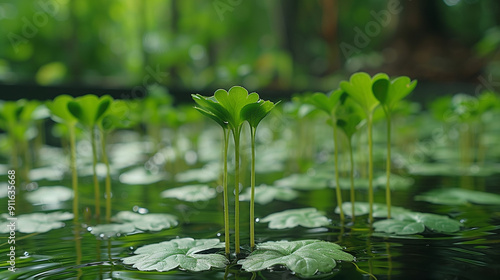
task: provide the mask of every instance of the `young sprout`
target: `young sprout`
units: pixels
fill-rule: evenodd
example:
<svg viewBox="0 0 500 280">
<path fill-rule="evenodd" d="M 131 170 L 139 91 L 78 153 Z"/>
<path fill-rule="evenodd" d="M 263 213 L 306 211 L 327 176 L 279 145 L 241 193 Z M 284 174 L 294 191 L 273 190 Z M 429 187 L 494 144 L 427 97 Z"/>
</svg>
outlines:
<svg viewBox="0 0 500 280">
<path fill-rule="evenodd" d="M 229 213 L 227 180 L 228 176 L 227 159 L 228 150 L 229 130 L 229 126 L 227 121 L 224 121 L 229 118 L 229 112 L 218 103 L 214 99 L 213 97 L 205 97 L 198 94 L 192 94 L 192 99 L 196 102 L 198 106 L 194 108 L 204 115 L 210 118 L 220 125 L 223 130 L 224 143 L 223 162 L 223 172 L 222 183 L 223 187 L 224 219 L 225 243 L 225 252 L 228 257 L 230 253 L 230 249 L 229 220 Z"/>
<path fill-rule="evenodd" d="M 93 175 L 95 198 L 95 212 L 97 221 L 99 221 L 100 215 L 100 191 L 96 168 L 97 164 L 97 159 L 96 134 L 96 126 L 101 119 L 105 114 L 113 100 L 110 96 L 97 97 L 97 96 L 91 94 L 79 97 L 74 100 L 67 103 L 67 107 L 69 111 L 78 121 L 82 125 L 91 133 L 91 140 L 93 160 Z"/>
<path fill-rule="evenodd" d="M 73 198 L 73 205 L 74 223 L 77 223 L 79 215 L 78 208 L 78 178 L 76 164 L 76 143 L 75 130 L 78 119 L 72 115 L 69 111 L 67 106 L 69 102 L 74 101 L 74 98 L 68 95 L 60 95 L 50 102 L 47 102 L 46 106 L 50 111 L 52 115 L 52 119 L 58 123 L 62 123 L 67 126 L 69 132 L 70 150 L 70 166 L 72 174 L 72 187 L 74 195 Z"/>
<path fill-rule="evenodd" d="M 391 217 L 391 200 L 390 185 L 391 163 L 391 114 L 397 103 L 413 91 L 417 84 L 417 80 L 411 81 L 407 76 L 402 76 L 391 81 L 386 77 L 379 79 L 373 83 L 372 88 L 374 95 L 380 103 L 384 111 L 387 122 L 387 148 L 386 171 L 386 201 L 389 220 Z"/>
<path fill-rule="evenodd" d="M 340 84 L 341 89 L 346 92 L 349 96 L 361 106 L 367 118 L 368 136 L 369 159 L 368 163 L 369 165 L 368 169 L 369 191 L 369 219 L 370 223 L 373 222 L 373 169 L 373 148 L 372 137 L 373 113 L 379 104 L 379 102 L 372 93 L 372 84 L 377 80 L 383 78 L 387 78 L 387 75 L 383 74 L 378 74 L 373 77 L 363 72 L 358 72 L 351 75 L 349 82 L 343 80 Z"/>
<path fill-rule="evenodd" d="M 264 117 L 266 117 L 269 113 L 279 102 L 275 103 L 268 101 L 260 100 L 256 103 L 249 104 L 242 108 L 241 113 L 244 119 L 248 122 L 250 126 L 251 142 L 251 186 L 250 209 L 250 244 L 252 251 L 255 246 L 255 238 L 254 229 L 255 223 L 254 212 L 255 190 L 255 136 L 257 127 Z"/>
<path fill-rule="evenodd" d="M 363 125 L 362 118 L 362 112 L 360 112 L 360 107 L 350 98 L 343 94 L 343 98 L 341 100 L 341 110 L 338 110 L 337 115 L 337 121 L 336 125 L 343 132 L 347 139 L 347 144 L 349 152 L 350 168 L 350 189 L 351 211 L 352 220 L 354 221 L 355 217 L 355 200 L 354 177 L 354 164 L 352 144 L 352 137 L 359 129 Z M 341 205 L 339 208 L 342 209 Z"/>
<path fill-rule="evenodd" d="M 344 91 L 338 89 L 334 91 L 328 96 L 322 93 L 316 93 L 311 96 L 307 101 L 314 106 L 324 112 L 329 116 L 329 122 L 333 129 L 334 151 L 334 162 L 335 166 L 334 168 L 336 184 L 336 189 L 337 203 L 340 210 L 340 217 L 343 222 L 345 218 L 342 207 L 342 199 L 340 186 L 339 179 L 339 174 L 338 153 L 339 149 L 337 133 L 337 129 L 336 122 L 337 124 L 336 111 L 341 97 Z"/>
</svg>

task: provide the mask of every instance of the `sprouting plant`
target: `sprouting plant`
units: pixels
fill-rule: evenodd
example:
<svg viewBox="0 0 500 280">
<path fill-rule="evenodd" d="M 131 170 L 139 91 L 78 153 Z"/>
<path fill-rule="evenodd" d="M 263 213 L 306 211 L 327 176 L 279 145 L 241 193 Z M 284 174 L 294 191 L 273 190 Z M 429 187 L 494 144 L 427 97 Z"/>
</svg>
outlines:
<svg viewBox="0 0 500 280">
<path fill-rule="evenodd" d="M 11 165 L 16 169 L 23 167 L 22 176 L 25 183 L 29 182 L 30 157 L 29 146 L 29 141 L 31 136 L 29 132 L 33 122 L 33 113 L 39 105 L 39 103 L 35 101 L 28 101 L 24 99 L 16 101 L 10 101 L 0 104 L 0 128 L 4 129 L 7 133 L 11 148 Z M 22 161 L 22 165 L 18 162 Z"/>
<path fill-rule="evenodd" d="M 360 108 L 351 98 L 345 95 L 341 99 L 341 109 L 337 113 L 337 120 L 336 124 L 339 129 L 343 132 L 347 139 L 347 144 L 349 152 L 350 168 L 350 189 L 351 211 L 352 219 L 355 220 L 355 200 L 354 177 L 354 164 L 352 142 L 352 137 L 359 129 L 363 125 L 362 120 L 362 112 L 360 112 Z"/>
<path fill-rule="evenodd" d="M 244 118 L 248 122 L 250 126 L 251 142 L 251 186 L 250 209 L 250 245 L 253 250 L 255 246 L 255 240 L 254 229 L 255 223 L 254 212 L 255 190 L 255 136 L 257 127 L 264 117 L 266 117 L 268 114 L 279 102 L 275 104 L 270 101 L 259 100 L 257 103 L 253 103 L 249 104 L 242 108 L 241 114 Z"/>
<path fill-rule="evenodd" d="M 372 91 L 372 84 L 377 80 L 383 78 L 387 78 L 387 74 L 377 74 L 372 78 L 369 74 L 362 72 L 358 72 L 351 75 L 349 82 L 343 80 L 340 84 L 341 89 L 347 93 L 354 100 L 361 106 L 367 118 L 368 138 L 369 159 L 368 163 L 369 197 L 370 210 L 369 215 L 369 219 L 370 223 L 373 222 L 373 173 L 373 148 L 372 137 L 373 113 L 379 104 L 379 102 L 375 97 Z"/>
<path fill-rule="evenodd" d="M 117 127 L 123 128 L 124 127 L 128 127 L 129 123 L 126 117 L 128 111 L 128 107 L 125 101 L 121 100 L 112 100 L 112 102 L 109 107 L 109 108 L 103 116 L 97 123 L 101 137 L 101 147 L 102 159 L 106 167 L 105 189 L 106 197 L 106 222 L 109 223 L 111 219 L 111 182 L 110 167 L 108 158 L 106 150 L 106 141 L 107 135 Z"/>
<path fill-rule="evenodd" d="M 220 125 L 223 130 L 224 145 L 223 160 L 223 171 L 222 182 L 223 188 L 224 220 L 225 242 L 225 252 L 229 257 L 230 251 L 230 246 L 229 239 L 230 241 L 229 228 L 229 219 L 228 188 L 227 183 L 228 173 L 227 162 L 229 134 L 229 126 L 227 121 L 225 121 L 229 116 L 229 112 L 224 108 L 212 97 L 205 97 L 198 94 L 193 94 L 192 97 L 199 107 L 194 107 L 199 111 L 213 120 Z"/>
<path fill-rule="evenodd" d="M 78 121 L 82 125 L 90 132 L 93 160 L 93 175 L 95 198 L 95 213 L 97 221 L 99 221 L 100 215 L 100 191 L 96 168 L 97 164 L 96 130 L 96 126 L 105 114 L 113 100 L 110 96 L 97 97 L 97 96 L 90 94 L 76 98 L 66 104 L 69 111 Z"/>
<path fill-rule="evenodd" d="M 339 174 L 338 153 L 339 149 L 337 131 L 337 124 L 336 111 L 341 97 L 344 91 L 337 89 L 328 95 L 328 96 L 322 93 L 316 93 L 311 96 L 307 101 L 312 104 L 317 108 L 326 113 L 329 117 L 328 122 L 333 128 L 334 152 L 334 156 L 336 188 L 337 203 L 340 209 L 340 217 L 343 222 L 344 218 L 344 214 L 342 208 L 342 199 L 340 186 L 339 179 Z"/>
<path fill-rule="evenodd" d="M 391 200 L 390 185 L 391 163 L 391 114 L 398 102 L 414 90 L 417 84 L 416 80 L 413 81 L 409 78 L 405 76 L 401 76 L 390 81 L 388 78 L 382 78 L 375 81 L 372 86 L 372 90 L 375 97 L 380 103 L 384 111 L 387 122 L 387 148 L 386 171 L 386 201 L 388 213 L 388 218 L 391 218 Z"/>
<path fill-rule="evenodd" d="M 57 122 L 62 123 L 67 126 L 69 132 L 70 150 L 70 166 L 72 174 L 73 203 L 73 208 L 74 222 L 77 223 L 79 214 L 78 209 L 78 178 L 76 164 L 76 143 L 75 130 L 78 119 L 71 114 L 68 109 L 68 103 L 74 101 L 74 98 L 68 95 L 60 95 L 50 102 L 47 102 L 46 106 L 48 107 L 51 112 L 53 120 Z"/>
</svg>

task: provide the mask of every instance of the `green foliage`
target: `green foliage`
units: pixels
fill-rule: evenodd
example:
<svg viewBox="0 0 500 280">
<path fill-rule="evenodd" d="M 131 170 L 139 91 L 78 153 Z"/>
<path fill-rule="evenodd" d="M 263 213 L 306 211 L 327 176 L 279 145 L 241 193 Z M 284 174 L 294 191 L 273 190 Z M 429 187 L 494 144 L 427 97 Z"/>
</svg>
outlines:
<svg viewBox="0 0 500 280">
<path fill-rule="evenodd" d="M 140 248 L 134 252 L 135 256 L 127 257 L 122 259 L 123 262 L 143 271 L 149 271 L 153 270 L 160 271 L 169 271 L 178 268 L 191 271 L 202 271 L 211 269 L 212 267 L 219 268 L 224 268 L 229 262 L 223 255 L 203 252 L 209 250 L 223 248 L 224 244 L 217 239 L 200 239 L 196 240 L 191 238 L 181 238 L 154 244 L 147 245 Z"/>
<path fill-rule="evenodd" d="M 220 125 L 223 129 L 228 128 L 228 121 L 227 121 L 230 117 L 230 113 L 220 104 L 212 97 L 207 97 L 197 94 L 193 94 L 192 97 L 198 106 L 194 108 L 196 109 L 204 115 L 210 118 Z"/>
<path fill-rule="evenodd" d="M 64 123 L 69 125 L 78 123 L 78 119 L 72 114 L 70 112 L 68 108 L 68 103 L 73 102 L 74 98 L 68 95 L 59 95 L 51 101 L 49 101 L 45 104 L 50 111 L 52 115 L 53 120 L 59 123 Z"/>
<path fill-rule="evenodd" d="M 110 96 L 97 97 L 96 95 L 89 94 L 73 99 L 75 100 L 67 102 L 67 107 L 70 113 L 84 126 L 88 128 L 94 127 L 101 119 L 109 108 L 113 100 Z"/>
<path fill-rule="evenodd" d="M 327 273 L 337 266 L 337 261 L 343 261 L 350 262 L 354 261 L 354 257 L 348 253 L 344 252 L 340 246 L 334 243 L 317 240 L 302 240 L 298 241 L 274 241 L 262 243 L 257 245 L 257 249 L 250 254 L 247 258 L 238 261 L 238 264 L 242 265 L 242 269 L 250 272 L 263 270 L 271 268 L 277 265 L 285 265 L 287 268 L 301 276 L 311 276 L 319 272 Z"/>
<path fill-rule="evenodd" d="M 251 127 L 256 128 L 263 118 L 267 116 L 269 113 L 279 102 L 276 104 L 270 101 L 259 100 L 255 103 L 248 104 L 242 108 L 241 112 L 241 116 L 248 122 Z"/>
<path fill-rule="evenodd" d="M 57 204 L 69 200 L 73 199 L 73 191 L 69 188 L 62 186 L 48 186 L 44 187 L 40 187 L 34 191 L 26 193 L 25 199 L 31 203 L 36 205 L 43 204 L 41 205 L 48 204 Z"/>
<path fill-rule="evenodd" d="M 69 220 L 73 218 L 73 214 L 66 212 L 61 212 L 57 212 L 47 213 L 35 213 L 19 215 L 17 217 L 16 226 L 16 230 L 22 233 L 40 233 L 47 232 L 51 230 L 61 228 L 65 226 L 65 224 L 63 221 Z M 2 214 L 0 218 L 0 233 L 9 233 L 9 229 L 8 225 L 12 222 L 7 220 L 9 218 L 13 218 L 7 214 Z"/>
<path fill-rule="evenodd" d="M 163 191 L 160 195 L 165 198 L 174 198 L 185 201 L 191 202 L 202 201 L 206 201 L 215 198 L 217 194 L 216 193 L 215 189 L 207 185 L 201 184 L 199 185 L 188 185 L 180 187 L 170 189 Z"/>
<path fill-rule="evenodd" d="M 436 204 L 453 205 L 468 205 L 471 203 L 477 204 L 496 205 L 500 205 L 500 195 L 492 193 L 463 189 L 453 188 L 444 188 L 442 189 L 435 189 L 415 197 L 415 200 L 420 201 L 424 201 Z"/>
<path fill-rule="evenodd" d="M 385 109 L 386 111 L 391 112 L 396 107 L 397 103 L 413 91 L 417 84 L 417 80 L 411 81 L 407 76 L 402 76 L 391 80 L 385 77 L 383 77 L 373 82 L 372 89 L 373 93 L 375 97 Z"/>
<path fill-rule="evenodd" d="M 260 220 L 260 221 L 265 223 L 269 222 L 268 228 L 273 229 L 278 229 L 293 228 L 299 226 L 310 228 L 325 226 L 331 223 L 330 222 L 327 217 L 324 216 L 323 213 L 314 208 L 304 208 L 302 209 L 295 209 L 287 210 L 268 215 Z"/>
<path fill-rule="evenodd" d="M 394 219 L 378 221 L 373 224 L 375 231 L 390 233 L 401 235 L 414 234 L 423 232 L 426 228 L 434 232 L 443 233 L 451 233 L 459 231 L 462 224 L 459 222 L 444 216 L 433 214 L 412 212 L 394 214 Z"/>
<path fill-rule="evenodd" d="M 369 74 L 362 72 L 352 74 L 348 82 L 343 80 L 340 84 L 340 88 L 345 92 L 359 104 L 363 109 L 366 113 L 373 112 L 376 107 L 378 106 L 379 102 L 375 97 L 373 93 L 372 88 L 373 83 L 380 79 L 386 79 L 388 78 L 386 74 L 377 74 L 372 78 Z"/>
<path fill-rule="evenodd" d="M 328 95 L 326 95 L 322 93 L 315 93 L 310 96 L 305 101 L 313 105 L 318 109 L 324 112 L 330 116 L 332 115 L 339 103 L 341 99 L 343 92 L 341 89 L 336 89 L 338 90 L 333 91 Z"/>
<path fill-rule="evenodd" d="M 143 231 L 158 231 L 174 227 L 178 225 L 177 217 L 169 214 L 140 214 L 129 211 L 120 211 L 111 219 L 116 224 L 105 224 L 92 227 L 91 233 L 97 236 L 110 237 L 124 233 L 131 233 L 138 230 Z"/>
<path fill-rule="evenodd" d="M 214 94 L 215 99 L 225 108 L 229 115 L 227 115 L 225 120 L 229 125 L 233 131 L 238 130 L 241 126 L 245 119 L 242 114 L 242 110 L 245 106 L 259 101 L 259 95 L 256 93 L 252 93 L 248 94 L 248 91 L 242 87 L 238 86 L 232 86 L 228 92 L 222 89 L 217 90 Z M 269 107 L 268 103 L 262 109 Z M 250 116 L 249 112 L 246 113 Z"/>
<path fill-rule="evenodd" d="M 290 189 L 279 187 L 263 185 L 255 187 L 255 196 L 254 198 L 256 203 L 263 204 L 268 204 L 274 200 L 289 201 L 294 199 L 298 196 L 298 192 Z M 250 189 L 246 188 L 244 193 L 240 196 L 240 200 L 246 201 L 250 201 Z"/>
<path fill-rule="evenodd" d="M 15 101 L 9 101 L 0 103 L 0 128 L 8 132 L 9 137 L 18 141 L 26 141 L 29 136 L 27 132 L 29 127 L 33 124 L 34 118 L 33 114 L 37 108 L 40 104 L 36 101 L 30 101 L 23 99 Z"/>
</svg>

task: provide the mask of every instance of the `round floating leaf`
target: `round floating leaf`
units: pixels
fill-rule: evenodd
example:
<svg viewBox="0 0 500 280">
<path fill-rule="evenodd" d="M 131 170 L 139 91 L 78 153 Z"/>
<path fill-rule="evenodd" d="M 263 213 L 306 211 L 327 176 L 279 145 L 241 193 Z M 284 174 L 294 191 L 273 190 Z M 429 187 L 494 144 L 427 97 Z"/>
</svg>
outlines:
<svg viewBox="0 0 500 280">
<path fill-rule="evenodd" d="M 192 202 L 199 201 L 204 201 L 209 200 L 216 197 L 216 192 L 214 188 L 212 188 L 207 185 L 199 184 L 201 185 L 188 185 L 163 191 L 161 194 L 161 197 L 166 198 L 175 198 L 180 200 Z"/>
<path fill-rule="evenodd" d="M 297 209 L 287 210 L 269 215 L 259 221 L 266 223 L 269 222 L 268 228 L 272 229 L 278 229 L 293 228 L 299 226 L 310 228 L 325 226 L 330 224 L 330 222 L 326 216 L 325 216 L 315 208 L 305 208 L 301 209 Z"/>
<path fill-rule="evenodd" d="M 217 254 L 207 254 L 202 252 L 209 250 L 223 248 L 225 244 L 216 239 L 200 239 L 196 240 L 191 238 L 182 238 L 144 246 L 133 252 L 137 255 L 121 259 L 126 264 L 133 265 L 133 267 L 143 271 L 149 271 L 153 270 L 160 271 L 169 271 L 177 268 L 193 271 L 202 271 L 211 269 L 212 267 L 219 268 L 223 268 L 228 264 L 228 260 L 223 255 Z"/>
<path fill-rule="evenodd" d="M 258 271 L 270 268 L 276 265 L 284 265 L 290 270 L 303 276 L 311 276 L 319 272 L 327 273 L 337 266 L 337 261 L 345 261 L 350 262 L 354 261 L 354 257 L 348 253 L 344 252 L 340 246 L 334 243 L 317 240 L 303 240 L 301 241 L 284 241 L 268 242 L 257 244 L 257 248 L 246 258 L 238 261 L 244 270 L 251 272 Z"/>
<path fill-rule="evenodd" d="M 267 204 L 272 201 L 275 200 L 289 201 L 294 199 L 298 196 L 298 192 L 289 189 L 278 187 L 263 185 L 255 187 L 255 202 L 262 204 Z M 251 192 L 251 188 L 246 188 L 244 193 L 240 196 L 240 200 L 245 201 L 250 201 Z"/>
<path fill-rule="evenodd" d="M 301 190 L 310 190 L 323 189 L 328 187 L 328 182 L 329 180 L 323 177 L 313 175 L 303 174 L 293 174 L 289 176 L 278 180 L 274 182 L 274 185 L 280 187 L 296 189 Z"/>
<path fill-rule="evenodd" d="M 17 216 L 16 225 L 16 230 L 22 233 L 40 233 L 47 232 L 53 229 L 63 228 L 65 225 L 64 221 L 69 220 L 73 218 L 73 214 L 66 212 L 53 212 L 51 213 L 38 213 L 26 214 Z M 0 233 L 6 233 L 10 231 L 8 226 L 12 222 L 6 219 L 13 218 L 7 214 L 2 214 L 0 221 Z"/>
<path fill-rule="evenodd" d="M 187 182 L 196 181 L 202 183 L 213 182 L 218 180 L 220 176 L 221 170 L 219 164 L 210 163 L 198 169 L 190 169 L 175 175 L 175 180 L 178 182 Z"/>
<path fill-rule="evenodd" d="M 178 225 L 177 217 L 169 214 L 141 214 L 129 211 L 121 211 L 112 218 L 113 224 L 105 224 L 92 227 L 91 233 L 98 236 L 105 237 L 110 237 L 118 235 L 118 234 L 131 233 L 138 230 L 145 231 L 158 231 L 174 227 Z"/>
<path fill-rule="evenodd" d="M 152 184 L 164 180 L 166 176 L 164 173 L 153 173 L 147 170 L 142 167 L 138 167 L 123 173 L 118 177 L 121 183 L 132 185 L 143 185 Z"/>
<path fill-rule="evenodd" d="M 390 233 L 402 235 L 408 235 L 420 233 L 425 231 L 425 225 L 422 223 L 409 220 L 404 220 L 404 221 L 392 219 L 378 221 L 373 224 L 375 231 Z"/>
<path fill-rule="evenodd" d="M 37 204 L 55 204 L 73 199 L 73 193 L 72 189 L 62 186 L 48 186 L 46 187 L 41 187 L 34 191 L 27 193 L 25 197 L 30 203 Z"/>
<path fill-rule="evenodd" d="M 438 189 L 427 192 L 421 195 L 416 196 L 415 200 L 428 202 L 437 204 L 452 205 L 465 205 L 471 203 L 479 204 L 483 204 L 500 205 L 500 195 L 492 193 L 462 189 L 454 188 L 447 188 L 443 189 Z"/>
<path fill-rule="evenodd" d="M 373 205 L 373 217 L 380 218 L 387 218 L 387 207 L 385 204 L 375 203 Z M 355 202 L 354 212 L 356 216 L 369 215 L 369 203 L 365 202 Z M 411 211 L 401 207 L 391 206 L 391 212 L 392 216 L 403 215 Z M 342 204 L 342 208 L 345 215 L 352 216 L 352 211 L 351 202 L 345 202 Z M 335 213 L 340 213 L 339 207 L 335 208 Z"/>
<path fill-rule="evenodd" d="M 461 223 L 446 216 L 425 213 L 413 212 L 408 211 L 407 213 L 393 215 L 394 219 L 384 220 L 373 223 L 374 230 L 380 232 L 393 233 L 399 235 L 403 235 L 421 233 L 427 228 L 432 231 L 442 233 L 452 233 L 460 230 Z"/>
</svg>

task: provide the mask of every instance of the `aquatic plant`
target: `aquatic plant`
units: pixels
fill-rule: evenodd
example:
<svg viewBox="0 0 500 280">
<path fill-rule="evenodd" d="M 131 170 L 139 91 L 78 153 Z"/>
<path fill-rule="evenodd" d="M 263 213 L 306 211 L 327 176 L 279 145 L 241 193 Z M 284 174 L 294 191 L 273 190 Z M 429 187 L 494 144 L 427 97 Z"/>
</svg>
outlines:
<svg viewBox="0 0 500 280">
<path fill-rule="evenodd" d="M 390 185 L 391 163 L 391 115 L 397 103 L 413 91 L 417 84 L 416 80 L 411 81 L 411 79 L 405 76 L 401 76 L 391 80 L 385 77 L 375 81 L 372 86 L 372 90 L 375 97 L 380 103 L 386 116 L 387 124 L 387 141 L 386 176 L 387 176 L 386 189 L 386 200 L 388 212 L 388 218 L 391 218 L 391 194 Z"/>
</svg>

